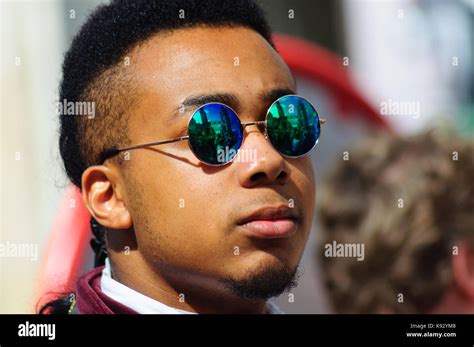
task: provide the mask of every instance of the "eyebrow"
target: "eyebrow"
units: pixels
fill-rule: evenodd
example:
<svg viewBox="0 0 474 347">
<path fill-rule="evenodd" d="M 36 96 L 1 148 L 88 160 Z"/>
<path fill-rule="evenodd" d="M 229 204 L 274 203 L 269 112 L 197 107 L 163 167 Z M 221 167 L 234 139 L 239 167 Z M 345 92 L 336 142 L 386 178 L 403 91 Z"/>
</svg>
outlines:
<svg viewBox="0 0 474 347">
<path fill-rule="evenodd" d="M 188 97 L 182 102 L 180 106 L 182 105 L 188 107 L 198 107 L 208 103 L 216 102 L 225 104 L 233 108 L 237 108 L 240 104 L 238 99 L 236 95 L 231 93 L 215 93 L 213 94 L 197 95 Z"/>
<path fill-rule="evenodd" d="M 279 98 L 283 96 L 296 94 L 296 91 L 290 88 L 277 88 L 279 89 L 274 89 L 267 91 L 265 91 L 259 94 L 259 99 L 262 100 L 265 104 L 269 106 L 271 104 Z"/>
<path fill-rule="evenodd" d="M 184 106 L 187 107 L 196 107 L 196 108 L 208 103 L 218 102 L 229 106 L 235 110 L 239 109 L 241 104 L 238 97 L 232 93 L 214 93 L 212 94 L 193 95 L 188 97 L 180 104 L 176 110 L 176 114 L 178 115 L 181 113 L 180 108 Z M 259 99 L 269 106 L 272 103 L 279 98 L 283 96 L 297 93 L 292 88 L 278 88 L 261 92 L 258 96 Z"/>
</svg>

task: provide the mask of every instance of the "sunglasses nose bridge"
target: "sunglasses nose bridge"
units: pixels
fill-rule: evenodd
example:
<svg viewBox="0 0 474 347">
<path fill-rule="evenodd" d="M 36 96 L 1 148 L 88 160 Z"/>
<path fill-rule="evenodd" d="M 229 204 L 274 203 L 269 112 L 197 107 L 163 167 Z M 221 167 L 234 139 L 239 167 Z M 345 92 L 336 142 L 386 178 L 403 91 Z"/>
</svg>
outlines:
<svg viewBox="0 0 474 347">
<path fill-rule="evenodd" d="M 267 121 L 265 120 L 263 121 L 258 121 L 241 123 L 242 127 L 242 130 L 245 131 L 246 127 L 254 125 L 261 130 L 262 126 L 264 126 L 264 129 L 263 134 L 267 137 L 266 131 L 266 127 Z"/>
<path fill-rule="evenodd" d="M 245 131 L 246 127 L 251 126 L 253 125 L 257 127 L 260 132 L 264 135 L 265 139 L 268 139 L 267 133 L 266 126 L 267 121 L 266 120 L 262 121 L 257 121 L 242 123 L 242 128 L 244 136 L 245 139 Z M 262 126 L 264 127 L 262 130 Z"/>
</svg>

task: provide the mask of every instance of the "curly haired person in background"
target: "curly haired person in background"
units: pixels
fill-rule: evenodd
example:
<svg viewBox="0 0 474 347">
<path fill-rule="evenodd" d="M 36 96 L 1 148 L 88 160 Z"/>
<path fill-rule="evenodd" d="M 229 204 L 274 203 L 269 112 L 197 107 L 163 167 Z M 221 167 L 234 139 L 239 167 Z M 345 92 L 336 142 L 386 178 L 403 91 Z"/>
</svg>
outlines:
<svg viewBox="0 0 474 347">
<path fill-rule="evenodd" d="M 323 180 L 319 217 L 321 237 L 317 257 L 322 266 L 325 284 L 330 301 L 336 312 L 353 313 L 474 313 L 474 145 L 472 140 L 459 138 L 451 135 L 430 132 L 404 139 L 381 135 L 366 141 L 350 151 L 348 160 L 340 162 Z M 335 241 L 339 244 L 363 244 L 365 253 L 362 262 L 353 257 L 326 257 L 324 246 Z"/>
</svg>

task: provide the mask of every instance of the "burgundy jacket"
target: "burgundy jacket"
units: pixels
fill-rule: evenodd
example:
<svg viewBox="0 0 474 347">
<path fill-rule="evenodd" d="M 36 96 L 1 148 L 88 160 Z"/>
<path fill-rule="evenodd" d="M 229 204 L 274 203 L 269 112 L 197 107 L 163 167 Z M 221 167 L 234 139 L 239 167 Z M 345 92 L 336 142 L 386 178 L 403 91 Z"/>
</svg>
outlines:
<svg viewBox="0 0 474 347">
<path fill-rule="evenodd" d="M 138 314 L 137 312 L 118 302 L 105 295 L 101 290 L 101 286 L 100 285 L 103 266 L 94 269 L 80 278 L 76 285 L 76 304 L 72 311 L 73 314 Z"/>
</svg>

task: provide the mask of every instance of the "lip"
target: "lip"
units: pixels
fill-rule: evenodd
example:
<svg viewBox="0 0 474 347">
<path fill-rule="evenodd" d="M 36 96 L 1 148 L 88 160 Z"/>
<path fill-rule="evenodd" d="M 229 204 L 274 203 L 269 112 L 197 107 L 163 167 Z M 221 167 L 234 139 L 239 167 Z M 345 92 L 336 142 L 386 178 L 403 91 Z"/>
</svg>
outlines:
<svg viewBox="0 0 474 347">
<path fill-rule="evenodd" d="M 285 205 L 281 205 L 276 207 L 268 206 L 259 209 L 249 215 L 240 221 L 238 225 L 244 229 L 249 236 L 260 238 L 285 238 L 290 236 L 296 232 L 299 216 L 295 210 Z"/>
</svg>

